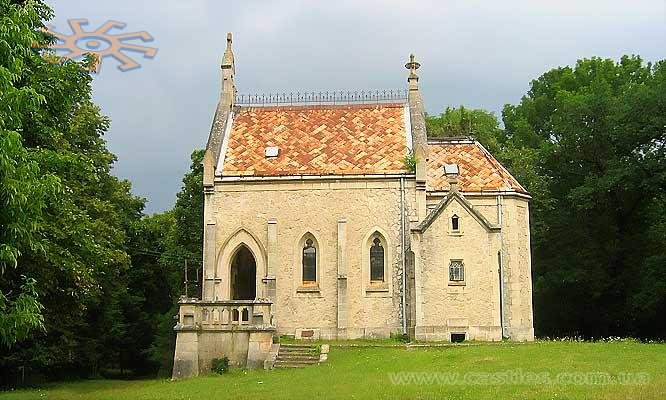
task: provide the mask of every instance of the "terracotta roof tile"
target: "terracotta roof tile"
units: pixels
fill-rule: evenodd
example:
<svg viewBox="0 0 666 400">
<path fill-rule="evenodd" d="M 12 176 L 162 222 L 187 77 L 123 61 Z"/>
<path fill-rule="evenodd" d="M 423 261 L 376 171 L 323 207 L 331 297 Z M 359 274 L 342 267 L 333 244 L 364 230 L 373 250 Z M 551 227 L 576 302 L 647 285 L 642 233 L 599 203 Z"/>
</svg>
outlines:
<svg viewBox="0 0 666 400">
<path fill-rule="evenodd" d="M 286 175 L 367 174 L 406 172 L 404 158 L 408 151 L 405 127 L 405 104 L 370 104 L 366 105 L 349 105 L 265 107 L 242 108 L 234 117 L 223 162 L 222 176 L 248 175 L 267 176 Z M 265 148 L 273 146 L 279 147 L 279 156 L 272 158 L 265 157 Z"/>
<path fill-rule="evenodd" d="M 464 192 L 512 189 L 524 193 L 528 193 L 507 170 L 486 150 L 477 142 L 470 140 L 440 140 L 428 142 L 429 154 L 427 165 L 427 191 L 448 191 L 449 187 L 443 166 L 447 164 L 457 164 L 459 168 L 458 186 L 460 190 Z"/>
</svg>

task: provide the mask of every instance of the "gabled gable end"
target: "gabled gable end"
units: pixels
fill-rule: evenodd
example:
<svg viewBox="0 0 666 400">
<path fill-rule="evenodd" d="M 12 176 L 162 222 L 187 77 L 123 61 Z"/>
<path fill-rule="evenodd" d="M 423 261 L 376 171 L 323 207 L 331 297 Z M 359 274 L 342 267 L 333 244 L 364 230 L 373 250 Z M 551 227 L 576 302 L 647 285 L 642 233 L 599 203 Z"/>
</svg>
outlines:
<svg viewBox="0 0 666 400">
<path fill-rule="evenodd" d="M 457 200 L 477 221 L 480 224 L 489 232 L 498 232 L 502 229 L 500 226 L 490 223 L 466 198 L 457 191 L 453 191 L 448 194 L 446 198 L 442 199 L 435 209 L 431 211 L 423 221 L 416 227 L 411 229 L 412 231 L 422 233 L 426 231 L 439 216 L 448 206 L 452 201 Z"/>
</svg>

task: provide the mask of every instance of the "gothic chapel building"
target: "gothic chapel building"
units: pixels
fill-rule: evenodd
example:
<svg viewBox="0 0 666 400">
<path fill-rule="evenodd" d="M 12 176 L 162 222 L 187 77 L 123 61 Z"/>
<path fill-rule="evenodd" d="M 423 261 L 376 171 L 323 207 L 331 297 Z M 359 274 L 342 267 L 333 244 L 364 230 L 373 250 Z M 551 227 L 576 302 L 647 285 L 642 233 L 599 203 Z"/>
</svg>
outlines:
<svg viewBox="0 0 666 400">
<path fill-rule="evenodd" d="M 236 95 L 234 57 L 229 33 L 222 63 L 222 89 L 204 157 L 204 225 L 202 297 L 181 299 L 173 377 L 193 376 L 210 367 L 211 360 L 226 354 L 235 366 L 265 366 L 274 335 L 329 339 L 380 338 L 403 333 L 418 341 L 470 340 L 495 341 L 505 338 L 517 341 L 534 340 L 529 229 L 529 195 L 516 179 L 478 142 L 470 138 L 429 138 L 426 131 L 423 100 L 419 91 L 418 62 L 410 57 L 407 92 L 383 94 L 333 94 L 266 97 L 243 97 Z"/>
</svg>

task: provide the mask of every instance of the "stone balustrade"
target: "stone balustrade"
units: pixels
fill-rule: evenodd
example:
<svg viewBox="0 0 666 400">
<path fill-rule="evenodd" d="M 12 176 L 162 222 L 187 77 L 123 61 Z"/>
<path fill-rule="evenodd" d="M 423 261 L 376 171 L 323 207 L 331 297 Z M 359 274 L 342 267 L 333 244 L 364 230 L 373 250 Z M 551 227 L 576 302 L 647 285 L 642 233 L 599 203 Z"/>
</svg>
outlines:
<svg viewBox="0 0 666 400">
<path fill-rule="evenodd" d="M 204 301 L 197 299 L 184 298 L 179 301 L 180 308 L 178 324 L 176 330 L 202 329 L 207 330 L 260 329 L 270 329 L 274 328 L 271 308 L 272 304 L 269 300 L 260 299 L 254 300 L 235 300 L 213 301 Z"/>
</svg>

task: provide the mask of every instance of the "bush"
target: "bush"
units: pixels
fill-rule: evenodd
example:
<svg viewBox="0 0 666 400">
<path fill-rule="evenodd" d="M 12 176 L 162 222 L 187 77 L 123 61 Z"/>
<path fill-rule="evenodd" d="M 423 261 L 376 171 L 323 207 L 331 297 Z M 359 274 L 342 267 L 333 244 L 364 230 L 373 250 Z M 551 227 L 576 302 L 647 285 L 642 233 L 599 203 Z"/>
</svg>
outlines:
<svg viewBox="0 0 666 400">
<path fill-rule="evenodd" d="M 404 160 L 405 167 L 412 173 L 416 172 L 416 168 L 417 160 L 415 154 L 411 151 L 409 151 L 409 153 L 405 155 Z"/>
<path fill-rule="evenodd" d="M 221 358 L 217 358 L 212 360 L 212 371 L 218 374 L 223 374 L 229 371 L 229 358 L 225 356 L 225 357 Z"/>
<path fill-rule="evenodd" d="M 318 344 L 316 345 L 308 351 L 308 354 L 311 356 L 319 356 L 321 353 L 321 344 Z"/>
<path fill-rule="evenodd" d="M 407 334 L 399 333 L 391 333 L 390 336 L 391 340 L 402 343 L 409 343 L 410 341 L 410 339 L 408 335 Z"/>
</svg>

